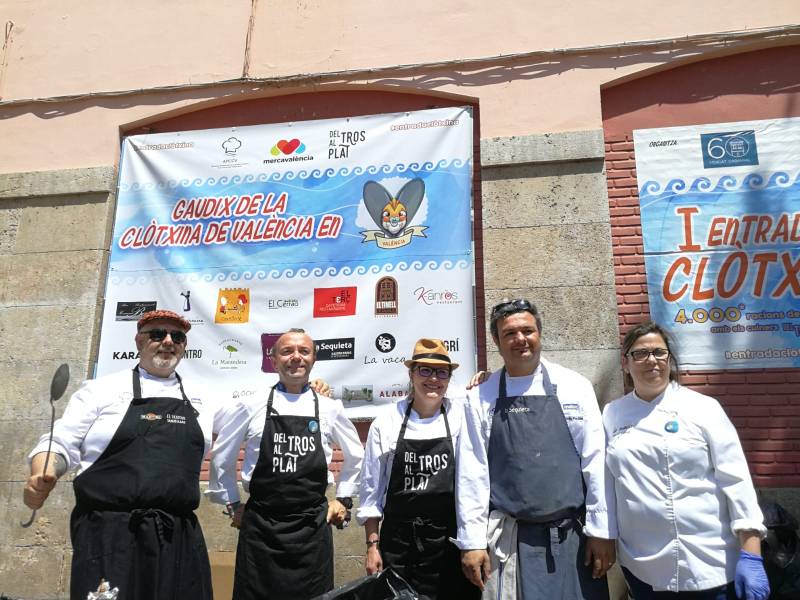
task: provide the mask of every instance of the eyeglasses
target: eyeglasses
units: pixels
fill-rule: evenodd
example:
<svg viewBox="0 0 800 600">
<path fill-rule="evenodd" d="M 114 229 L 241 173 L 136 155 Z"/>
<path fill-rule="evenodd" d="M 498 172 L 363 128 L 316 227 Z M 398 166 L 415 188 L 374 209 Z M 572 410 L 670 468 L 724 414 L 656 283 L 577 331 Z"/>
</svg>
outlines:
<svg viewBox="0 0 800 600">
<path fill-rule="evenodd" d="M 668 358 L 670 354 L 669 350 L 665 348 L 656 348 L 651 350 L 641 349 L 631 351 L 627 354 L 636 362 L 645 362 L 652 355 L 657 360 L 664 360 Z"/>
<path fill-rule="evenodd" d="M 147 334 L 152 341 L 161 341 L 165 339 L 169 334 L 174 344 L 182 344 L 186 343 L 187 339 L 186 333 L 180 330 L 168 330 L 160 328 L 156 328 L 150 330 L 138 332 L 141 334 Z"/>
<path fill-rule="evenodd" d="M 447 368 L 434 368 L 423 366 L 418 366 L 416 369 L 417 372 L 421 377 L 428 378 L 435 374 L 436 378 L 441 380 L 445 380 L 451 378 L 451 370 Z"/>
<path fill-rule="evenodd" d="M 524 311 L 533 311 L 533 307 L 529 301 L 522 299 L 516 299 L 511 301 L 505 301 L 498 304 L 493 307 L 490 318 L 493 320 L 500 315 L 513 312 Z"/>
</svg>

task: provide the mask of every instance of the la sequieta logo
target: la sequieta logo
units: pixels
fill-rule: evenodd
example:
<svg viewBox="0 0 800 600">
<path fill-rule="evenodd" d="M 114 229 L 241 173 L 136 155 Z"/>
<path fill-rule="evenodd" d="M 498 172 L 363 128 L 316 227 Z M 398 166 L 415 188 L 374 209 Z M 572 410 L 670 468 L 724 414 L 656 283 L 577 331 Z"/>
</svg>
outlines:
<svg viewBox="0 0 800 600">
<path fill-rule="evenodd" d="M 392 249 L 402 247 L 411 243 L 413 237 L 427 237 L 424 232 L 428 227 L 411 224 L 421 205 L 425 194 L 425 185 L 422 179 L 416 177 L 406 182 L 400 189 L 395 197 L 381 184 L 375 181 L 366 181 L 363 190 L 363 202 L 370 216 L 379 229 L 360 232 L 364 237 L 361 243 L 375 242 L 380 249 Z"/>
<path fill-rule="evenodd" d="M 313 317 L 317 318 L 330 317 L 351 316 L 356 314 L 357 287 L 353 286 L 346 287 L 324 288 L 314 288 L 314 302 Z"/>
<path fill-rule="evenodd" d="M 354 359 L 355 338 L 336 338 L 332 339 L 315 340 L 315 359 L 318 361 L 335 360 L 349 360 Z"/>
<path fill-rule="evenodd" d="M 215 323 L 222 324 L 240 324 L 247 323 L 249 319 L 250 296 L 250 292 L 249 288 L 225 288 L 218 291 L 217 306 L 215 314 Z"/>
<path fill-rule="evenodd" d="M 151 311 L 156 310 L 157 302 L 155 301 L 130 301 L 126 302 L 117 302 L 115 321 L 137 321 L 145 313 Z"/>
<path fill-rule="evenodd" d="M 398 285 L 395 279 L 387 276 L 378 280 L 375 289 L 375 316 L 397 316 L 398 312 Z"/>
</svg>

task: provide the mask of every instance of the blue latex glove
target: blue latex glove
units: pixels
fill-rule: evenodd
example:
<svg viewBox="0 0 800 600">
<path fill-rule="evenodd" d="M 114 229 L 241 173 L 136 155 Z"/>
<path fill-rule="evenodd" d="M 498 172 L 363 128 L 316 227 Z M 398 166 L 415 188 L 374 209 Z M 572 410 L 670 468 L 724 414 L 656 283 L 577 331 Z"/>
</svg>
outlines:
<svg viewBox="0 0 800 600">
<path fill-rule="evenodd" d="M 770 589 L 763 563 L 763 557 L 741 550 L 735 573 L 735 591 L 737 596 L 742 600 L 767 600 L 770 593 Z"/>
</svg>

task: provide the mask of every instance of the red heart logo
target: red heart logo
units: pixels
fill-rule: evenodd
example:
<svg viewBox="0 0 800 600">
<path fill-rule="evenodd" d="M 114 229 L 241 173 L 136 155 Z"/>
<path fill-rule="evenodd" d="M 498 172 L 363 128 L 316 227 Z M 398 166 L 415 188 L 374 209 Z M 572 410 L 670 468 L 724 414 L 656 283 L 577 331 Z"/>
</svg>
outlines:
<svg viewBox="0 0 800 600">
<path fill-rule="evenodd" d="M 294 152 L 301 144 L 300 140 L 295 138 L 289 141 L 283 140 L 278 141 L 276 145 L 283 154 L 288 155 Z"/>
</svg>

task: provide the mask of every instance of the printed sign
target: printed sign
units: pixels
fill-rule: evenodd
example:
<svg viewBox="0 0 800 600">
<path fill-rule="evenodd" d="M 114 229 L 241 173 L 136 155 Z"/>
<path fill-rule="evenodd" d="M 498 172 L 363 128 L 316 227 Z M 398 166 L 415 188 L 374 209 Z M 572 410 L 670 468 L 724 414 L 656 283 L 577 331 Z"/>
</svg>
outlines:
<svg viewBox="0 0 800 600">
<path fill-rule="evenodd" d="M 330 383 L 352 418 L 370 418 L 399 399 L 409 380 L 404 362 L 421 336 L 459 341 L 452 359 L 462 365 L 450 386 L 463 385 L 475 367 L 472 228 L 473 119 L 469 106 L 402 113 L 219 129 L 132 136 L 124 140 L 97 373 L 101 375 L 135 365 L 134 357 L 111 359 L 131 347 L 136 325 L 116 318 L 134 311 L 116 307 L 142 298 L 184 315 L 192 324 L 188 344 L 195 352 L 177 368 L 186 381 L 225 401 L 243 389 L 264 390 L 276 382 L 268 352 L 282 331 L 304 329 L 316 342 L 317 361 L 311 375 Z"/>
<path fill-rule="evenodd" d="M 685 370 L 800 367 L 800 119 L 793 118 L 634 131 L 634 137 L 645 260 L 651 315 L 677 338 L 681 365 Z"/>
</svg>

